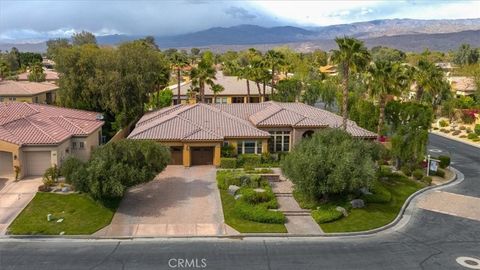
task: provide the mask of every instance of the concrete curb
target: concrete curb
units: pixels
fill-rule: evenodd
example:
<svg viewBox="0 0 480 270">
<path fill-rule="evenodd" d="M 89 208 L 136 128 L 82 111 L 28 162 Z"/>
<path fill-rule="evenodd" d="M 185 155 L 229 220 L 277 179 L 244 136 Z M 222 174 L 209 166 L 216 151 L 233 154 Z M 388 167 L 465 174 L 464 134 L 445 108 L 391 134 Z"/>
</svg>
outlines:
<svg viewBox="0 0 480 270">
<path fill-rule="evenodd" d="M 101 241 L 113 241 L 156 240 L 174 240 L 187 239 L 194 240 L 219 239 L 242 240 L 250 238 L 316 238 L 343 237 L 365 236 L 369 236 L 384 232 L 398 225 L 403 219 L 407 211 L 411 212 L 410 206 L 412 201 L 422 194 L 452 186 L 461 183 L 464 179 L 463 174 L 459 171 L 452 167 L 450 168 L 454 174 L 448 181 L 440 185 L 430 186 L 424 188 L 412 194 L 407 198 L 396 218 L 390 223 L 381 227 L 371 230 L 358 232 L 338 233 L 306 234 L 270 233 L 246 233 L 235 235 L 219 235 L 191 236 L 185 236 L 133 237 L 93 237 L 90 235 L 62 235 L 10 235 L 0 236 L 0 242 L 4 241 L 27 240 L 32 241 L 30 240 L 46 241 L 50 240 L 61 241 L 82 240 Z"/>
</svg>

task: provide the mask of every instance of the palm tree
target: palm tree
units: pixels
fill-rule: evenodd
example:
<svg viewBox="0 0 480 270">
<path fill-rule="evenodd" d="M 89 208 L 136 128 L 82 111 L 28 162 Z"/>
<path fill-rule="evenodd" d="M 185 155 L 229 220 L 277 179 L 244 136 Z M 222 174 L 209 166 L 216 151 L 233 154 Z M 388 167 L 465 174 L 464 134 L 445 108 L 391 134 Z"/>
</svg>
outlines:
<svg viewBox="0 0 480 270">
<path fill-rule="evenodd" d="M 268 50 L 265 55 L 264 60 L 267 65 L 271 68 L 271 80 L 272 94 L 273 94 L 275 83 L 275 74 L 276 68 L 283 64 L 284 60 L 284 55 L 281 53 L 277 51 L 273 50 Z"/>
<path fill-rule="evenodd" d="M 197 85 L 199 90 L 200 96 L 200 100 L 203 104 L 205 101 L 205 85 L 207 84 L 213 87 L 215 78 L 216 71 L 213 65 L 213 55 L 207 51 L 203 54 L 202 58 L 198 64 L 197 68 L 192 69 L 190 75 L 192 79 L 194 85 Z"/>
<path fill-rule="evenodd" d="M 170 60 L 172 67 L 176 72 L 177 76 L 177 104 L 181 104 L 181 72 L 182 68 L 188 65 L 189 63 L 188 59 L 186 55 L 178 52 L 176 52 L 171 55 Z"/>
<path fill-rule="evenodd" d="M 432 103 L 434 106 L 438 97 L 443 93 L 440 91 L 447 87 L 443 71 L 432 63 L 426 60 L 420 60 L 418 64 L 413 73 L 413 77 L 417 87 L 416 92 L 416 98 L 418 102 L 425 102 Z"/>
<path fill-rule="evenodd" d="M 345 131 L 347 129 L 348 113 L 348 101 L 349 77 L 351 73 L 356 73 L 360 71 L 365 68 L 370 61 L 370 55 L 367 49 L 364 45 L 362 41 L 349 37 L 345 37 L 341 38 L 336 38 L 335 41 L 340 49 L 336 50 L 332 50 L 332 58 L 331 58 L 334 63 L 338 64 L 342 74 L 343 100 L 342 108 L 343 122 L 342 126 Z"/>
<path fill-rule="evenodd" d="M 224 91 L 225 88 L 221 85 L 219 84 L 215 84 L 211 86 L 211 89 L 214 95 L 213 103 L 215 104 L 216 103 L 216 99 L 218 94 Z"/>
<path fill-rule="evenodd" d="M 377 138 L 379 141 L 384 127 L 385 115 L 385 109 L 387 97 L 391 95 L 398 96 L 409 86 L 409 78 L 405 68 L 400 63 L 385 61 L 378 61 L 371 64 L 368 70 L 368 85 L 369 93 L 372 98 L 376 98 L 379 106 L 379 118 L 377 128 Z"/>
</svg>

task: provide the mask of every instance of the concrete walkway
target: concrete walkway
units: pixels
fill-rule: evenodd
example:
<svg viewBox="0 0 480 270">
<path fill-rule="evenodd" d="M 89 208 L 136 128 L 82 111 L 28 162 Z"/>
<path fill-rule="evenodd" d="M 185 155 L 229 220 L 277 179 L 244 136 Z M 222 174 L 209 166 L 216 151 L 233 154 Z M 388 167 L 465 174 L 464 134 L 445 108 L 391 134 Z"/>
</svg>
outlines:
<svg viewBox="0 0 480 270">
<path fill-rule="evenodd" d="M 0 191 L 0 235 L 5 235 L 8 227 L 13 221 L 28 204 L 33 198 L 38 190 L 38 186 L 42 184 L 41 178 L 31 178 L 29 179 L 21 180 L 17 182 L 11 180 L 5 183 L 3 187 Z"/>
<path fill-rule="evenodd" d="M 302 209 L 297 202 L 293 197 L 293 183 L 283 177 L 280 177 L 281 181 L 277 182 L 271 182 L 272 189 L 276 197 L 279 204 L 279 210 L 283 212 L 287 216 L 287 221 L 285 225 L 287 229 L 288 233 L 297 234 L 319 234 L 323 233 L 320 227 L 313 219 L 310 214 L 310 210 Z"/>
</svg>

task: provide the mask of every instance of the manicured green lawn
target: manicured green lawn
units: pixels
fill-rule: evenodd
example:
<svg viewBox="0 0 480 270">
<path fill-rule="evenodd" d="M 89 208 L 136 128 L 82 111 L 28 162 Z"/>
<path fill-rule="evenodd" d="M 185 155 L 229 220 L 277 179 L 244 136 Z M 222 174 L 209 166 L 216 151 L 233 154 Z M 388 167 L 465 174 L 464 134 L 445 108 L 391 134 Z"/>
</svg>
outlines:
<svg viewBox="0 0 480 270">
<path fill-rule="evenodd" d="M 411 180 L 404 177 L 396 177 L 387 181 L 380 182 L 391 192 L 392 198 L 390 202 L 381 204 L 379 203 L 367 203 L 366 207 L 361 209 L 353 209 L 350 211 L 348 216 L 336 221 L 328 223 L 320 224 L 323 231 L 328 233 L 339 232 L 349 232 L 369 230 L 383 226 L 393 221 L 398 214 L 406 199 L 414 192 L 424 187 L 422 183 Z"/>
<path fill-rule="evenodd" d="M 44 235 L 58 235 L 61 231 L 68 235 L 72 235 L 91 234 L 95 232 L 109 224 L 118 206 L 120 200 L 112 201 L 102 204 L 93 200 L 85 194 L 68 194 L 68 195 L 49 193 L 43 193 L 39 192 L 15 220 L 8 229 L 10 234 L 23 235 L 41 234 Z M 54 217 L 53 221 L 47 222 L 47 216 L 50 213 Z M 57 223 L 57 219 L 64 219 L 62 223 Z"/>
<path fill-rule="evenodd" d="M 220 190 L 222 205 L 225 221 L 231 227 L 242 233 L 287 233 L 286 227 L 282 224 L 271 224 L 254 222 L 242 219 L 238 217 L 234 211 L 235 199 L 225 190 Z"/>
</svg>

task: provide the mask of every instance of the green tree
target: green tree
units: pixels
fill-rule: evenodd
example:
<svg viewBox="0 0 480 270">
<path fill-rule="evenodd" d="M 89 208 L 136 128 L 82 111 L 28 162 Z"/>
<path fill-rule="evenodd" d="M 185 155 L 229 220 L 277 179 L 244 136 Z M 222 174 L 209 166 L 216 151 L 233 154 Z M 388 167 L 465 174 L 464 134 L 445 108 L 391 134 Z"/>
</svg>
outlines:
<svg viewBox="0 0 480 270">
<path fill-rule="evenodd" d="M 197 48 L 194 47 L 190 49 L 192 65 L 195 64 L 200 55 L 200 50 L 201 49 Z"/>
<path fill-rule="evenodd" d="M 207 84 L 211 86 L 214 85 L 216 71 L 213 65 L 213 54 L 208 51 L 203 54 L 201 59 L 197 67 L 192 69 L 190 75 L 192 79 L 192 85 L 198 88 L 200 96 L 200 100 L 203 104 L 205 101 L 205 85 Z"/>
<path fill-rule="evenodd" d="M 345 37 L 341 38 L 336 38 L 335 40 L 339 48 L 338 50 L 332 50 L 332 61 L 337 64 L 338 64 L 342 75 L 342 85 L 343 89 L 342 98 L 342 103 L 343 129 L 346 130 L 348 121 L 348 99 L 349 81 L 351 73 L 354 74 L 361 71 L 366 67 L 370 60 L 370 55 L 367 49 L 364 45 L 362 41 L 349 37 Z"/>
<path fill-rule="evenodd" d="M 161 91 L 156 92 L 151 95 L 148 104 L 146 104 L 146 109 L 148 110 L 152 110 L 166 107 L 171 106 L 173 97 L 173 92 L 169 89 L 168 88 Z"/>
<path fill-rule="evenodd" d="M 300 81 L 296 79 L 284 79 L 286 80 L 281 80 L 277 85 L 277 91 L 272 95 L 272 99 L 276 101 L 283 102 L 294 102 L 297 100 L 301 93 L 302 86 Z"/>
<path fill-rule="evenodd" d="M 187 55 L 183 54 L 179 52 L 175 52 L 169 58 L 173 69 L 174 69 L 177 75 L 177 104 L 181 104 L 181 77 L 182 69 L 187 66 L 189 62 L 188 59 Z"/>
<path fill-rule="evenodd" d="M 47 47 L 47 51 L 46 54 L 47 58 L 55 60 L 55 58 L 59 50 L 63 48 L 67 48 L 71 46 L 69 43 L 69 40 L 65 38 L 60 38 L 56 39 L 48 40 L 46 43 Z"/>
<path fill-rule="evenodd" d="M 28 80 L 34 82 L 41 82 L 45 81 L 46 77 L 46 75 L 43 71 L 43 68 L 40 62 L 34 64 L 30 67 L 30 71 L 28 75 Z"/>
<path fill-rule="evenodd" d="M 413 73 L 413 78 L 416 84 L 417 89 L 416 93 L 416 97 L 417 101 L 429 104 L 436 105 L 442 100 L 447 99 L 450 93 L 450 84 L 446 81 L 445 76 L 442 70 L 431 62 L 424 60 L 420 60 L 418 64 Z"/>
<path fill-rule="evenodd" d="M 10 72 L 8 64 L 4 60 L 0 58 L 0 79 L 2 80 L 8 76 Z"/>
<path fill-rule="evenodd" d="M 393 62 L 405 62 L 406 58 L 406 54 L 403 52 L 399 50 L 392 48 L 381 46 L 376 46 L 371 49 L 372 60 L 376 62 L 380 61 Z"/>
<path fill-rule="evenodd" d="M 283 54 L 277 51 L 273 50 L 269 50 L 265 53 L 264 58 L 264 62 L 270 69 L 271 77 L 271 81 L 272 95 L 274 94 L 275 84 L 275 71 L 276 73 L 278 67 L 284 63 L 284 58 L 285 58 Z"/>
<path fill-rule="evenodd" d="M 479 53 L 478 49 L 472 48 L 471 48 L 470 44 L 461 44 L 461 45 L 455 54 L 454 58 L 454 62 L 459 65 L 471 65 L 477 63 L 479 58 Z"/>
<path fill-rule="evenodd" d="M 80 46 L 88 44 L 92 44 L 96 46 L 97 42 L 95 35 L 90 32 L 84 31 L 81 32 L 72 34 L 72 44 L 75 46 Z"/>
<path fill-rule="evenodd" d="M 347 132 L 337 129 L 327 129 L 327 130 L 316 132 L 311 138 L 302 140 L 284 159 L 281 165 L 282 171 L 295 185 L 297 190 L 312 200 L 327 199 L 329 194 L 338 194 L 354 192 L 363 187 L 369 187 L 375 177 L 375 167 L 373 158 L 373 154 L 369 154 L 372 148 L 368 144 L 372 143 L 352 138 Z"/>
<path fill-rule="evenodd" d="M 222 92 L 223 92 L 225 88 L 221 85 L 219 84 L 215 84 L 211 86 L 211 89 L 214 95 L 213 103 L 216 103 L 217 99 L 217 95 Z"/>
</svg>

